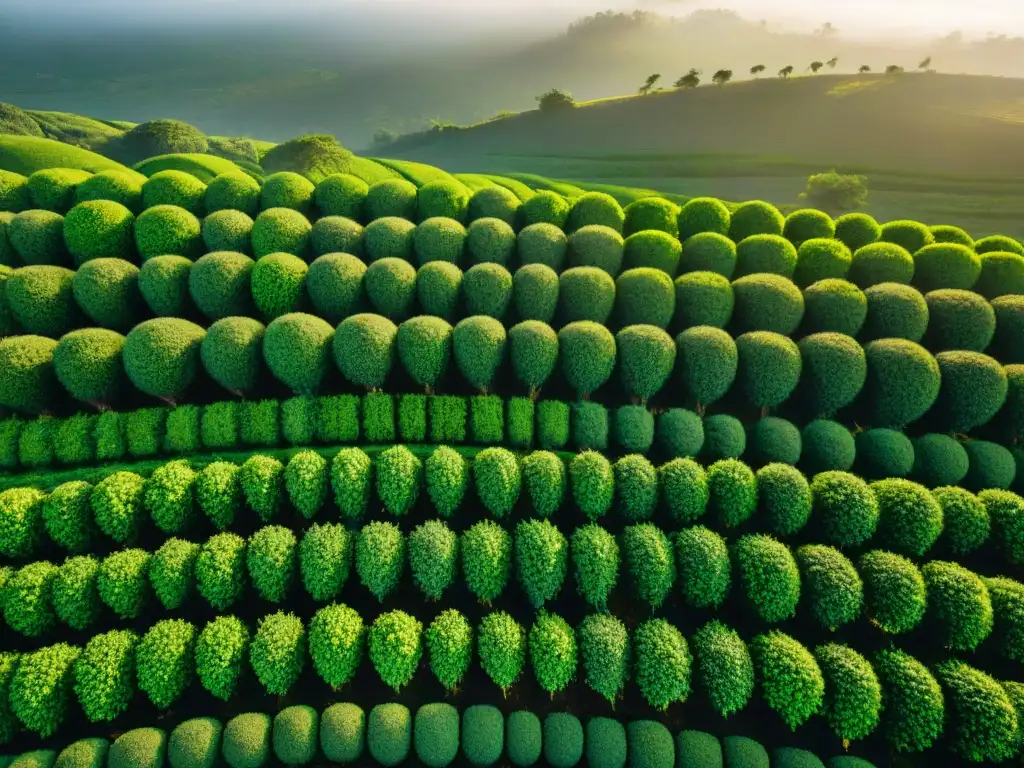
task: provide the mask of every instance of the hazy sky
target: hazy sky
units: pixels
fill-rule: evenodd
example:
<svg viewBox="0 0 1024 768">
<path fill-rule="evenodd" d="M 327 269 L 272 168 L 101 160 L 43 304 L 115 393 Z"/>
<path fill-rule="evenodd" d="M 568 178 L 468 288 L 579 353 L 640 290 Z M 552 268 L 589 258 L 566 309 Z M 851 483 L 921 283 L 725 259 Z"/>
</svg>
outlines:
<svg viewBox="0 0 1024 768">
<path fill-rule="evenodd" d="M 133 22 L 172 18 L 182 23 L 211 14 L 255 20 L 258 16 L 286 14 L 293 19 L 334 10 L 356 11 L 381 20 L 396 14 L 448 25 L 460 19 L 469 24 L 515 22 L 517 26 L 529 26 L 562 21 L 604 9 L 626 10 L 640 6 L 679 16 L 700 7 L 730 7 L 750 17 L 807 29 L 829 20 L 847 34 L 910 32 L 933 34 L 960 29 L 971 35 L 997 34 L 1024 35 L 1024 2 L 1020 0 L 794 0 L 289 0 L 179 0 L 157 3 L 145 0 L 0 0 L 0 13 L 9 18 L 26 14 L 47 25 L 76 24 L 86 20 Z"/>
</svg>

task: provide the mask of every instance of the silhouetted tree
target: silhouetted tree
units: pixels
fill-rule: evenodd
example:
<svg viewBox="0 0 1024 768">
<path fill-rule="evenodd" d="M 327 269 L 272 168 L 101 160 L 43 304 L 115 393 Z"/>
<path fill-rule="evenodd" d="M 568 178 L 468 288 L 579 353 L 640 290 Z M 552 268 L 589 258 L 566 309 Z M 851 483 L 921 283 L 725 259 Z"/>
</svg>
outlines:
<svg viewBox="0 0 1024 768">
<path fill-rule="evenodd" d="M 750 74 L 755 77 L 755 78 L 766 70 L 766 66 L 762 64 L 754 65 L 750 70 Z"/>
<path fill-rule="evenodd" d="M 717 86 L 723 86 L 731 80 L 733 76 L 733 71 L 731 70 L 722 69 L 714 73 L 712 80 Z"/>
<path fill-rule="evenodd" d="M 642 95 L 647 95 L 655 84 L 661 77 L 660 72 L 655 74 L 652 74 L 647 77 L 645 83 L 638 89 L 638 93 Z"/>
<path fill-rule="evenodd" d="M 539 105 L 539 110 L 544 113 L 548 113 L 567 109 L 575 108 L 575 102 L 572 95 L 557 88 L 553 88 L 540 96 L 535 97 Z"/>
<path fill-rule="evenodd" d="M 814 61 L 809 65 L 808 69 L 812 71 L 812 73 L 816 74 L 824 67 L 824 63 L 820 61 Z"/>
<path fill-rule="evenodd" d="M 826 62 L 826 65 L 831 69 L 835 68 L 838 62 L 838 57 L 833 57 Z"/>
<path fill-rule="evenodd" d="M 932 61 L 932 57 L 927 57 L 919 63 L 918 68 L 919 70 L 926 71 L 930 68 Z"/>
<path fill-rule="evenodd" d="M 785 79 L 790 77 L 794 70 L 793 65 L 789 65 L 779 70 L 778 75 L 781 78 Z"/>
<path fill-rule="evenodd" d="M 815 207 L 831 213 L 847 211 L 866 205 L 868 194 L 867 177 L 859 175 L 844 175 L 832 170 L 825 173 L 815 174 L 808 177 L 805 191 L 798 196 Z"/>
<path fill-rule="evenodd" d="M 681 77 L 674 83 L 674 87 L 686 89 L 696 88 L 700 82 L 701 71 L 691 68 L 687 74 Z"/>
<path fill-rule="evenodd" d="M 901 66 L 895 64 L 886 66 L 885 73 L 888 75 L 892 75 L 899 74 L 904 72 L 904 68 Z"/>
<path fill-rule="evenodd" d="M 868 65 L 862 65 L 859 69 L 858 71 L 862 74 L 871 72 L 871 67 Z"/>
</svg>

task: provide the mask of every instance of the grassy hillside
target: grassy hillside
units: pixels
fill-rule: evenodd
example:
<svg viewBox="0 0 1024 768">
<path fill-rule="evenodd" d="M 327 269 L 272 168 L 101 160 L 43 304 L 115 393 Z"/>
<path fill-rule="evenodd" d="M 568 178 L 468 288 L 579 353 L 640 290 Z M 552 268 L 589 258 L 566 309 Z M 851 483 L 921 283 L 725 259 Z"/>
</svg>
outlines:
<svg viewBox="0 0 1024 768">
<path fill-rule="evenodd" d="M 56 167 L 75 168 L 92 172 L 107 170 L 128 170 L 125 166 L 88 150 L 46 138 L 0 134 L 0 169 L 28 175 L 38 170 Z"/>
<path fill-rule="evenodd" d="M 685 91 L 665 91 L 645 97 L 599 100 L 562 114 L 546 115 L 533 111 L 464 130 L 431 132 L 398 140 L 386 153 L 459 171 L 528 172 L 550 177 L 646 188 L 687 195 L 708 194 L 734 200 L 762 197 L 778 204 L 795 203 L 807 175 L 831 168 L 867 174 L 872 193 L 869 212 L 883 219 L 910 217 L 932 223 L 952 219 L 982 234 L 996 230 L 1024 234 L 1024 151 L 1024 80 L 935 74 L 886 77 L 881 75 L 800 77 L 787 82 L 774 78 Z"/>
</svg>

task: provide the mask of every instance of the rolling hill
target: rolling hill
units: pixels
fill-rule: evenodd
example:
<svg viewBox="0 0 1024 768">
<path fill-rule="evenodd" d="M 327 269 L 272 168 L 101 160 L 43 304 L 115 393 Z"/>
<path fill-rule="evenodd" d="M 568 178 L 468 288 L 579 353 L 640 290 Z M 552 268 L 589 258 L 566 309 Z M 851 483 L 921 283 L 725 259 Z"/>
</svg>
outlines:
<svg viewBox="0 0 1024 768">
<path fill-rule="evenodd" d="M 668 193 L 713 195 L 732 200 L 761 197 L 778 204 L 795 203 L 808 174 L 830 169 L 867 174 L 873 193 L 869 211 L 881 219 L 912 218 L 930 222 L 951 218 L 980 233 L 999 231 L 1024 234 L 1024 152 L 1024 79 L 934 74 L 891 76 L 878 75 L 805 77 L 742 82 L 584 103 L 570 111 L 549 115 L 533 111 L 459 130 L 433 131 L 402 137 L 381 154 L 438 165 L 452 172 L 533 173 L 560 179 L 652 188 Z"/>
</svg>

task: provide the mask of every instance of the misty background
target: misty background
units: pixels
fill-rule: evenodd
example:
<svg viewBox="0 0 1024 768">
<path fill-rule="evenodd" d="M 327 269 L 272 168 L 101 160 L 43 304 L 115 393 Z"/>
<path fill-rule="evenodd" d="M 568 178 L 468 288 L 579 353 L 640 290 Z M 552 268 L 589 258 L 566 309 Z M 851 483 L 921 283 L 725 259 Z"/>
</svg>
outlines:
<svg viewBox="0 0 1024 768">
<path fill-rule="evenodd" d="M 919 0 L 723 0 L 719 3 L 690 0 L 558 0 L 290 0 L 186 0 L 142 6 L 139 0 L 4 0 L 0 6 L 0 39 L 4 39 L 0 100 L 26 108 L 78 112 L 99 118 L 138 121 L 170 116 L 193 123 L 209 135 L 244 135 L 273 141 L 313 132 L 333 133 L 350 148 L 366 148 L 379 127 L 400 133 L 422 129 L 432 121 L 466 123 L 535 106 L 534 96 L 556 86 L 583 100 L 634 92 L 648 74 L 659 72 L 667 85 L 693 67 L 709 73 L 721 68 L 734 69 L 738 80 L 755 64 L 764 64 L 769 74 L 789 64 L 801 73 L 813 59 L 840 59 L 835 71 L 850 73 L 867 64 L 877 71 L 892 63 L 912 69 L 926 56 L 940 72 L 1024 77 L 1024 16 L 1015 0 L 976 0 L 970 4 Z"/>
</svg>

